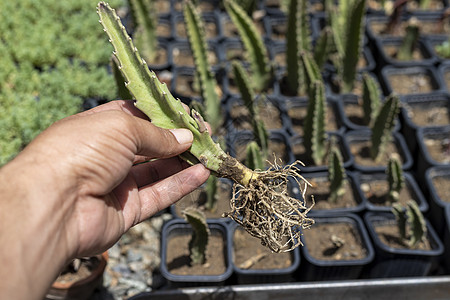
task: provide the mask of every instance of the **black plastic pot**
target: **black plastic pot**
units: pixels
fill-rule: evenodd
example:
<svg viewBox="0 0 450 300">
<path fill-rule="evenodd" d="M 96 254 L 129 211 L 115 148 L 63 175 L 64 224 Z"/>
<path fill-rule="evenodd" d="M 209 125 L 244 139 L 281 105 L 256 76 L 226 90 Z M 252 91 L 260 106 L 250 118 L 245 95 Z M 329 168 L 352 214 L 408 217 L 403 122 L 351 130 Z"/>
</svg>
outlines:
<svg viewBox="0 0 450 300">
<path fill-rule="evenodd" d="M 414 94 L 425 94 L 429 93 L 438 92 L 442 90 L 442 81 L 435 68 L 433 67 L 426 67 L 422 66 L 414 67 L 401 67 L 385 66 L 381 71 L 381 75 L 380 82 L 383 88 L 385 95 L 389 95 L 393 93 L 402 96 Z M 408 86 L 406 87 L 404 92 L 398 91 L 400 90 L 393 85 L 393 80 L 394 76 L 405 76 L 401 82 L 408 83 Z M 421 90 L 419 84 L 417 83 L 423 80 L 427 80 L 430 85 L 429 90 Z M 404 82 L 405 78 L 410 78 L 414 76 L 417 78 L 417 82 Z"/>
<path fill-rule="evenodd" d="M 346 130 L 367 130 L 370 128 L 366 125 L 362 125 L 364 124 L 363 117 L 363 110 L 362 105 L 355 94 L 345 94 L 338 98 L 336 102 L 337 106 L 337 110 L 339 115 L 338 120 L 340 120 Z M 397 119 L 393 131 L 399 131 L 401 127 L 401 123 Z M 350 108 L 354 107 L 354 109 L 358 109 L 361 113 L 350 114 L 346 111 L 352 109 Z M 380 100 L 384 101 L 384 97 Z"/>
<path fill-rule="evenodd" d="M 362 85 L 363 85 L 362 80 L 362 72 L 356 74 L 354 85 L 354 90 L 349 93 L 342 93 L 340 84 L 340 79 L 336 74 L 332 74 L 327 78 L 325 80 L 325 84 L 327 95 L 330 95 L 335 98 L 338 98 L 344 95 L 354 95 L 361 99 L 363 90 Z M 367 72 L 375 81 L 378 85 L 381 91 L 382 86 L 377 76 L 373 73 Z M 359 94 L 355 94 L 356 91 Z"/>
<path fill-rule="evenodd" d="M 353 157 L 350 153 L 350 148 L 349 150 L 348 145 L 341 134 L 337 132 L 328 132 L 328 139 L 334 138 L 343 158 L 343 165 L 346 170 L 353 164 Z M 320 172 L 327 171 L 328 167 L 327 164 L 322 165 L 318 166 L 311 164 L 313 163 L 308 163 L 306 155 L 297 155 L 295 149 L 293 153 L 295 160 L 299 160 L 306 164 L 304 165 L 306 166 L 298 165 L 302 172 L 308 173 L 313 172 Z M 294 149 L 298 146 L 303 146 L 303 138 L 299 136 L 293 136 L 291 140 L 292 149 Z"/>
<path fill-rule="evenodd" d="M 263 268 L 265 269 L 249 268 L 243 269 L 236 264 L 235 250 L 236 246 L 234 242 L 234 235 L 236 230 L 243 230 L 237 223 L 233 222 L 229 226 L 230 233 L 229 236 L 229 243 L 232 247 L 229 247 L 229 256 L 232 260 L 232 264 L 234 272 L 234 276 L 238 284 L 252 284 L 275 283 L 285 283 L 294 281 L 294 274 L 300 264 L 300 251 L 298 247 L 288 253 L 268 253 L 268 256 L 286 255 L 290 255 L 291 264 L 286 267 L 278 267 L 273 269 Z M 255 239 L 254 237 L 248 236 L 248 239 Z M 249 252 L 252 249 L 248 249 Z M 261 258 L 265 260 L 265 257 Z"/>
<path fill-rule="evenodd" d="M 202 21 L 205 27 L 205 29 L 209 27 L 215 26 L 215 32 L 216 34 L 212 36 L 208 36 L 207 30 L 205 30 L 206 34 L 206 40 L 209 42 L 216 42 L 214 43 L 220 42 L 223 38 L 221 24 L 219 16 L 219 13 L 215 12 L 202 13 Z M 186 42 L 188 39 L 185 21 L 182 13 L 177 14 L 173 14 L 171 19 L 172 23 L 172 35 L 176 40 Z M 180 26 L 184 27 L 184 30 L 179 30 Z"/>
<path fill-rule="evenodd" d="M 357 176 L 359 175 L 350 171 L 346 171 L 346 177 L 348 181 L 348 186 L 350 190 L 346 190 L 345 194 L 351 193 L 356 203 L 356 206 L 343 207 L 339 207 L 327 209 L 317 209 L 317 204 L 321 201 L 330 201 L 328 198 L 330 194 L 319 194 L 315 192 L 313 187 L 308 187 L 308 190 L 310 190 L 312 195 L 314 195 L 314 200 L 316 204 L 309 213 L 314 219 L 316 216 L 321 217 L 325 217 L 341 215 L 346 215 L 350 213 L 359 214 L 364 210 L 366 205 L 365 200 L 358 185 L 359 185 Z M 313 173 L 305 173 L 304 176 L 307 180 L 315 186 L 319 186 L 324 183 L 328 182 L 328 172 L 315 172 Z M 311 199 L 307 199 L 307 203 L 311 203 Z"/>
<path fill-rule="evenodd" d="M 447 59 L 444 63 L 439 66 L 438 70 L 440 77 L 441 75 L 442 82 L 442 86 L 444 90 L 448 93 L 450 92 L 450 59 Z"/>
<path fill-rule="evenodd" d="M 367 211 L 380 212 L 390 212 L 392 205 L 384 206 L 376 205 L 366 197 L 366 195 L 363 190 L 364 188 L 363 184 L 368 184 L 374 181 L 385 181 L 387 186 L 387 174 L 379 172 L 377 173 L 359 174 L 356 176 L 359 180 L 358 190 L 359 188 L 365 203 Z M 404 188 L 408 190 L 411 196 L 411 200 L 415 201 L 419 207 L 420 211 L 424 213 L 428 211 L 429 206 L 420 188 L 411 173 L 407 172 L 404 172 L 405 185 Z"/>
<path fill-rule="evenodd" d="M 444 199 L 439 195 L 437 190 L 433 181 L 439 178 L 449 178 L 450 182 L 450 166 L 441 166 L 437 167 L 433 167 L 428 169 L 425 174 L 425 185 L 426 191 L 428 195 L 428 200 L 430 208 L 429 215 L 429 219 L 439 236 L 443 236 L 444 232 L 449 228 L 446 228 L 450 225 L 448 217 L 445 211 L 446 207 L 450 205 L 450 199 Z"/>
<path fill-rule="evenodd" d="M 443 237 L 445 250 L 445 254 L 443 257 L 444 262 L 447 273 L 450 273 L 450 254 L 449 256 L 450 250 L 450 205 L 445 206 L 445 218 L 446 222 L 444 235 Z"/>
<path fill-rule="evenodd" d="M 216 275 L 177 275 L 170 272 L 167 263 L 167 250 L 168 240 L 172 237 L 182 235 L 191 234 L 192 230 L 189 224 L 182 220 L 177 219 L 173 219 L 163 225 L 161 236 L 161 263 L 160 270 L 162 275 L 167 281 L 169 287 L 207 286 L 214 285 L 224 285 L 226 281 L 232 274 L 231 260 L 229 257 L 229 250 L 228 237 L 229 233 L 225 224 L 220 222 L 212 222 L 208 221 L 208 226 L 212 235 L 216 235 L 223 238 L 224 246 L 222 250 L 221 250 L 225 258 L 225 263 L 226 269 L 224 273 Z M 179 261 L 172 261 L 173 265 L 181 261 L 189 258 L 180 255 Z"/>
<path fill-rule="evenodd" d="M 311 255 L 313 250 L 308 246 L 308 242 L 303 235 L 302 240 L 305 245 L 301 248 L 302 252 L 302 263 L 298 271 L 298 276 L 301 281 L 313 281 L 336 280 L 355 279 L 359 278 L 363 270 L 374 258 L 374 250 L 362 221 L 358 216 L 351 214 L 345 216 L 329 217 L 315 217 L 315 226 L 321 225 L 326 225 L 333 226 L 333 224 L 342 223 L 350 224 L 354 228 L 354 232 L 362 245 L 366 250 L 366 256 L 361 259 L 326 260 L 321 260 L 317 259 Z"/>
<path fill-rule="evenodd" d="M 428 238 L 431 245 L 432 250 L 404 249 L 400 249 L 389 247 L 382 243 L 373 226 L 382 225 L 395 224 L 395 218 L 393 214 L 389 213 L 380 213 L 368 212 L 364 217 L 365 223 L 369 234 L 372 240 L 376 255 L 375 259 L 367 273 L 369 278 L 386 278 L 403 277 L 424 276 L 428 275 L 430 271 L 438 261 L 444 250 L 444 246 L 432 227 L 427 221 Z"/>
<path fill-rule="evenodd" d="M 450 125 L 445 126 L 437 127 L 420 128 L 417 132 L 418 150 L 419 150 L 417 168 L 417 173 L 419 177 L 423 179 L 423 177 L 428 168 L 435 166 L 450 166 Z M 440 158 L 435 157 L 433 158 L 429 150 L 429 145 L 443 151 L 444 151 Z M 446 146 L 446 151 L 441 149 Z"/>
<path fill-rule="evenodd" d="M 449 37 L 438 37 L 436 38 L 430 38 L 426 39 L 426 43 L 427 43 L 429 48 L 436 59 L 437 61 L 437 63 L 445 63 L 449 61 L 449 58 L 446 58 L 437 53 L 435 47 L 442 44 L 444 42 L 449 40 Z"/>
<path fill-rule="evenodd" d="M 418 129 L 422 127 L 429 127 L 447 125 L 443 123 L 446 120 L 432 118 L 437 113 L 447 113 L 448 118 L 450 119 L 450 95 L 445 93 L 434 93 L 432 94 L 412 95 L 403 97 L 400 117 L 402 121 L 402 133 L 405 139 L 409 149 L 415 159 L 417 156 L 418 148 L 416 136 Z M 421 117 L 425 115 L 429 115 L 425 123 L 417 123 L 415 116 Z"/>
<path fill-rule="evenodd" d="M 284 97 L 284 104 L 287 114 L 289 121 L 290 127 L 286 129 L 290 132 L 288 133 L 294 136 L 299 135 L 303 135 L 304 120 L 306 117 L 307 108 L 308 104 L 308 98 L 304 97 Z M 325 130 L 328 132 L 335 132 L 343 134 L 345 130 L 342 120 L 341 121 L 338 106 L 338 101 L 336 101 L 331 97 L 327 97 L 327 121 L 325 125 Z M 299 110 L 304 111 L 303 116 Z"/>
<path fill-rule="evenodd" d="M 399 60 L 392 56 L 388 49 L 390 48 L 399 49 L 403 41 L 403 38 L 380 38 L 376 40 L 376 44 L 378 56 L 378 67 L 381 67 L 385 65 L 391 65 L 397 67 L 429 66 L 431 66 L 436 62 L 436 58 L 433 54 L 429 46 L 425 41 L 420 39 L 417 43 L 415 50 L 419 52 L 422 59 L 416 59 L 405 61 Z"/>
<path fill-rule="evenodd" d="M 392 132 L 393 137 L 392 141 L 395 145 L 400 156 L 402 161 L 402 169 L 405 171 L 410 169 L 413 164 L 413 160 L 405 141 L 402 135 L 397 132 Z M 355 130 L 353 131 L 349 131 L 345 133 L 344 138 L 351 152 L 351 144 L 356 143 L 370 141 L 371 134 L 371 130 Z M 351 154 L 352 159 L 353 163 L 353 169 L 359 171 L 363 173 L 385 172 L 387 164 L 387 161 L 381 162 L 380 165 L 372 166 L 362 165 L 356 162 L 353 154 Z"/>
<path fill-rule="evenodd" d="M 255 100 L 259 107 L 260 118 L 264 123 L 267 130 L 280 130 L 288 132 L 290 125 L 290 121 L 287 115 L 282 101 L 279 100 L 275 97 L 259 97 Z M 251 119 L 248 110 L 240 98 L 231 97 L 226 100 L 226 129 L 233 132 L 244 130 L 252 130 L 251 123 Z M 244 109 L 243 113 L 233 117 L 233 109 Z M 269 111 L 265 115 L 264 110 L 269 106 L 274 109 Z M 269 122 L 269 120 L 277 118 L 279 122 Z M 279 118 L 272 114 L 275 110 L 279 117 Z"/>
</svg>

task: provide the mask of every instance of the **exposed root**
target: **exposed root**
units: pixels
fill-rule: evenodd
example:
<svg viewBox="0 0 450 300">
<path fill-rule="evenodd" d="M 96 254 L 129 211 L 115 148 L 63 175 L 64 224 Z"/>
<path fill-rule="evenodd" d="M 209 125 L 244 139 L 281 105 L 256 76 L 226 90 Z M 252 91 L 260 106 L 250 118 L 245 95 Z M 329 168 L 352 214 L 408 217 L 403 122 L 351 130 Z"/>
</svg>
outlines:
<svg viewBox="0 0 450 300">
<path fill-rule="evenodd" d="M 268 247 L 274 252 L 284 252 L 292 250 L 302 244 L 300 238 L 302 229 L 309 228 L 315 221 L 307 216 L 314 203 L 307 207 L 304 201 L 307 186 L 310 185 L 299 173 L 300 170 L 295 166 L 296 163 L 282 167 L 275 162 L 268 171 L 258 172 L 257 180 L 251 180 L 248 186 L 243 186 L 239 184 L 235 184 L 233 188 L 233 197 L 230 202 L 231 212 L 223 214 L 225 217 L 229 217 L 234 220 L 244 228 L 250 234 L 260 239 L 262 244 Z M 289 180 L 296 182 L 301 191 L 303 199 L 297 199 L 289 195 L 288 184 Z"/>
</svg>

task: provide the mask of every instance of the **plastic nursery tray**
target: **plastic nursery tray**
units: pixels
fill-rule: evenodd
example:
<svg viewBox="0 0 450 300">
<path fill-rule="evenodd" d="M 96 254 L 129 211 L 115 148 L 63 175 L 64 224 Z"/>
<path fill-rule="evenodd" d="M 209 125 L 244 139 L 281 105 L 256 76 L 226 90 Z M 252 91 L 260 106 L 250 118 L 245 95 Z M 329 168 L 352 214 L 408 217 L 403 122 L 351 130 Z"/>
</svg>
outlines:
<svg viewBox="0 0 450 300">
<path fill-rule="evenodd" d="M 246 285 L 218 287 L 212 287 L 190 288 L 174 290 L 167 290 L 144 293 L 130 298 L 130 300 L 180 300 L 215 299 L 250 300 L 273 299 L 319 299 L 323 300 L 332 299 L 363 299 L 367 300 L 392 299 L 449 299 L 450 295 L 450 276 L 437 276 L 435 277 L 405 278 L 389 279 L 354 280 L 348 281 L 310 282 L 286 284 Z"/>
</svg>

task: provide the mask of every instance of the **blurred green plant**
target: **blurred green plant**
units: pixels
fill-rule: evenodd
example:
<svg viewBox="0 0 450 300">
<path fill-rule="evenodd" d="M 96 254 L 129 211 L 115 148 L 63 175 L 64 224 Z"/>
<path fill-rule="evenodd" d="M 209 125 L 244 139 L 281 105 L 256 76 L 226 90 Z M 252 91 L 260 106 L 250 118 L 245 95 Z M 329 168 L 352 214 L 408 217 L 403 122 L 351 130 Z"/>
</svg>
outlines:
<svg viewBox="0 0 450 300">
<path fill-rule="evenodd" d="M 41 131 L 57 120 L 80 111 L 82 107 L 83 99 L 89 98 L 102 99 L 112 99 L 116 97 L 116 88 L 107 70 L 112 48 L 103 38 L 103 32 L 93 8 L 96 4 L 97 0 L 62 1 L 54 0 L 23 0 L 19 1 L 0 1 L 0 155 L 0 166 L 9 161 Z M 113 4 L 119 6 L 122 0 L 111 0 Z"/>
</svg>

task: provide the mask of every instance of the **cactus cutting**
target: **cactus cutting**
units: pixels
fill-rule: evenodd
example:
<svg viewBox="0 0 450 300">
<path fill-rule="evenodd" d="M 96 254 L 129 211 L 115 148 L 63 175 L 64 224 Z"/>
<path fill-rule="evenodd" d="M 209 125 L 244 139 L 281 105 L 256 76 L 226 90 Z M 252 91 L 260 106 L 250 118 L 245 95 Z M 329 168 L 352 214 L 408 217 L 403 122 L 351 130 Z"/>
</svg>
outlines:
<svg viewBox="0 0 450 300">
<path fill-rule="evenodd" d="M 99 2 L 97 11 L 100 17 L 100 21 L 114 48 L 114 55 L 119 63 L 118 67 L 124 76 L 126 86 L 136 101 L 136 107 L 146 114 L 154 125 L 165 129 L 186 128 L 192 132 L 194 137 L 192 147 L 181 156 L 191 164 L 201 163 L 218 177 L 231 178 L 235 183 L 233 197 L 230 202 L 231 212 L 224 214 L 241 225 L 252 235 L 261 239 L 261 243 L 275 252 L 282 252 L 291 250 L 301 244 L 300 236 L 302 229 L 309 227 L 315 222 L 306 216 L 310 209 L 303 200 L 290 196 L 287 183 L 291 180 L 295 180 L 304 195 L 309 184 L 300 174 L 298 168 L 292 165 L 282 167 L 276 164 L 265 171 L 253 171 L 230 156 L 217 144 L 212 140 L 203 117 L 193 109 L 189 115 L 185 110 L 180 100 L 173 98 L 166 85 L 160 82 L 154 72 L 149 70 L 147 65 L 140 55 L 126 31 L 115 11 L 106 2 Z"/>
</svg>

